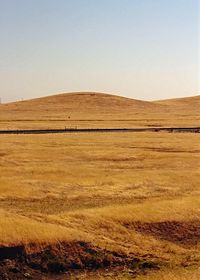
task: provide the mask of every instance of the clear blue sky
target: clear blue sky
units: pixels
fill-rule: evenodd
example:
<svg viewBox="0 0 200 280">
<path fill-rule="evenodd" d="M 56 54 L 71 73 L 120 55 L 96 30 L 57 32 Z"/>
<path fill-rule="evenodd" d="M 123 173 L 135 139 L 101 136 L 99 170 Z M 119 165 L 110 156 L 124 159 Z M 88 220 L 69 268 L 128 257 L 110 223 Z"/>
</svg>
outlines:
<svg viewBox="0 0 200 280">
<path fill-rule="evenodd" d="M 19 99 L 25 99 L 62 92 L 75 91 L 92 91 L 109 92 L 134 98 L 150 100 L 193 95 L 198 94 L 198 65 L 199 9 L 199 0 L 0 0 L 0 96 L 4 102 Z"/>
</svg>

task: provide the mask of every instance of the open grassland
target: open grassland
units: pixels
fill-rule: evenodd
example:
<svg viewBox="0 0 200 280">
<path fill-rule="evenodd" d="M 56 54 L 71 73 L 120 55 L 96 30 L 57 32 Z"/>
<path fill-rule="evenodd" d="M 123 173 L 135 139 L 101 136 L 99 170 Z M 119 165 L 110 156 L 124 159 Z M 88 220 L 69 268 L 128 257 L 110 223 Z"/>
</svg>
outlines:
<svg viewBox="0 0 200 280">
<path fill-rule="evenodd" d="M 73 247 L 76 242 L 86 242 L 76 245 L 75 251 L 82 246 L 88 250 L 96 250 L 95 255 L 103 252 L 112 252 L 128 258 L 140 260 L 140 266 L 153 264 L 153 267 L 165 267 L 165 271 L 157 272 L 155 276 L 147 275 L 137 279 L 169 279 L 173 280 L 186 279 L 199 279 L 198 265 L 200 261 L 200 135 L 189 133 L 147 133 L 111 133 L 52 135 L 1 135 L 0 143 L 0 244 L 12 246 L 26 243 L 26 251 L 38 251 L 48 244 L 52 245 L 65 242 Z M 130 279 L 131 274 L 129 270 L 124 270 L 123 275 L 116 276 L 116 279 Z M 195 268 L 184 271 L 179 268 L 188 266 Z"/>
<path fill-rule="evenodd" d="M 200 134 L 194 133 L 142 132 L 138 133 L 119 132 L 93 133 L 56 134 L 42 135 L 0 135 L 0 279 L 19 279 L 28 271 L 34 279 L 50 279 L 61 280 L 64 276 L 44 276 L 48 272 L 58 272 L 71 271 L 75 268 L 84 269 L 99 268 L 98 272 L 83 272 L 78 275 L 68 275 L 69 279 L 131 279 L 180 280 L 199 280 L 200 250 Z M 85 128 L 120 128 L 143 127 L 200 127 L 200 96 L 152 102 L 130 99 L 106 94 L 90 93 L 72 93 L 7 104 L 0 104 L 0 130 L 7 129 Z M 149 274 L 149 270 L 155 271 Z"/>
<path fill-rule="evenodd" d="M 195 126 L 200 126 L 200 96 L 162 101 L 155 102 L 151 102 L 132 99 L 106 94 L 94 93 L 68 93 L 36 99 L 0 105 L 0 129 L 36 129 L 59 128 L 88 128 L 141 127 L 159 127 L 176 126 L 180 127 Z"/>
</svg>

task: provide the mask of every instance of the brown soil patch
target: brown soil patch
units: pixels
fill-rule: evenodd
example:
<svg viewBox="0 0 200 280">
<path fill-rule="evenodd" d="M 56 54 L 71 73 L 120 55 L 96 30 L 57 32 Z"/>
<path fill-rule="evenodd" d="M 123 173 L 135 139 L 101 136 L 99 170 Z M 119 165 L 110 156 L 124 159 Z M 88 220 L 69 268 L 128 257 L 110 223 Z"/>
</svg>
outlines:
<svg viewBox="0 0 200 280">
<path fill-rule="evenodd" d="M 65 242 L 52 245 L 39 245 L 31 244 L 24 246 L 0 247 L 0 279 L 11 280 L 28 278 L 33 279 L 40 279 L 44 276 L 52 279 L 50 275 L 72 273 L 75 271 L 81 271 L 85 270 L 88 271 L 107 268 L 110 269 L 114 269 L 128 267 L 135 275 L 149 269 L 159 269 L 159 265 L 146 259 L 141 259 L 131 256 L 106 250 L 92 245 L 92 244 L 80 241 L 73 241 L 75 242 L 63 243 Z"/>
<path fill-rule="evenodd" d="M 129 228 L 132 227 L 137 231 L 141 233 L 152 235 L 157 238 L 163 239 L 171 242 L 178 243 L 184 245 L 196 245 L 199 241 L 200 243 L 200 221 L 198 220 L 194 220 L 196 221 L 191 221 L 187 222 L 183 221 L 168 221 L 149 223 L 135 222 L 133 225 L 127 224 L 124 225 Z"/>
</svg>

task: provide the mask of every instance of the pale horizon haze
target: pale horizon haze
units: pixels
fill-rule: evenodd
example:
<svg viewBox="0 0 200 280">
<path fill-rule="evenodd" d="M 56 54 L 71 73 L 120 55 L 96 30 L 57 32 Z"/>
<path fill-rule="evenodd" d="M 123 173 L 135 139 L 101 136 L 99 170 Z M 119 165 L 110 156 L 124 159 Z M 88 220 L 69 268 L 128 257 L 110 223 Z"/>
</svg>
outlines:
<svg viewBox="0 0 200 280">
<path fill-rule="evenodd" d="M 78 91 L 90 91 L 111 93 L 132 98 L 147 100 L 167 99 L 195 95 L 199 94 L 199 7 L 199 0 L 49 0 L 0 0 L 0 75 L 1 79 L 0 86 L 0 97 L 3 102 L 8 102 L 45 96 L 58 93 Z"/>
</svg>

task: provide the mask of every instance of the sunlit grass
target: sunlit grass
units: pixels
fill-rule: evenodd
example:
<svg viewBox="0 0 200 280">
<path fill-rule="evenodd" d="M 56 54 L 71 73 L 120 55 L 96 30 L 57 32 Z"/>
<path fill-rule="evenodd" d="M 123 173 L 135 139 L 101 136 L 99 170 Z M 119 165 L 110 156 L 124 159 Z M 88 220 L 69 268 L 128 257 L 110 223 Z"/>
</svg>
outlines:
<svg viewBox="0 0 200 280">
<path fill-rule="evenodd" d="M 200 220 L 200 186 L 199 182 L 200 168 L 199 164 L 200 144 L 200 134 L 141 133 L 105 133 L 85 134 L 49 135 L 32 136 L 24 135 L 0 136 L 0 244 L 19 244 L 32 242 L 39 243 L 53 243 L 61 241 L 84 240 L 102 248 L 127 254 L 142 258 L 146 255 L 149 260 L 153 260 L 162 264 L 174 264 L 178 266 L 198 264 L 200 257 L 199 242 L 190 245 L 168 240 L 160 237 L 135 230 L 134 222 L 153 223 L 171 221 L 187 223 Z M 143 278 L 146 279 L 158 279 L 185 280 L 189 279 L 189 271 L 181 276 L 176 272 L 161 272 L 159 278 Z"/>
</svg>

